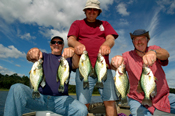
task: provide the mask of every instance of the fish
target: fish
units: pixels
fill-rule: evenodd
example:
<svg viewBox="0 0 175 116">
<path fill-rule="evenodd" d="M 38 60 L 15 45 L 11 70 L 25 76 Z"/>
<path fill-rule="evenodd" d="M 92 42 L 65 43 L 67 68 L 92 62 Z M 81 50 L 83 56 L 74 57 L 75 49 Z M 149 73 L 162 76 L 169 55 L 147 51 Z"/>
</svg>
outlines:
<svg viewBox="0 0 175 116">
<path fill-rule="evenodd" d="M 80 58 L 79 63 L 79 69 L 80 75 L 80 79 L 83 80 L 83 86 L 84 90 L 85 88 L 89 88 L 89 85 L 88 78 L 91 73 L 92 69 L 91 63 L 89 58 L 88 53 L 87 51 L 83 51 L 83 53 Z"/>
<path fill-rule="evenodd" d="M 156 80 L 157 80 L 155 76 L 154 77 L 153 73 L 149 67 L 143 66 L 141 77 L 139 82 L 137 90 L 138 92 L 140 91 L 139 88 L 141 88 L 141 89 L 144 93 L 144 99 L 142 101 L 142 105 L 145 105 L 152 106 L 152 103 L 151 98 L 154 98 L 156 96 L 157 92 Z"/>
<path fill-rule="evenodd" d="M 97 77 L 97 81 L 96 86 L 98 88 L 103 88 L 103 81 L 106 81 L 107 77 L 107 65 L 104 57 L 99 53 L 98 54 L 97 59 L 95 64 L 95 68 L 94 66 Z"/>
<path fill-rule="evenodd" d="M 57 72 L 57 77 L 56 81 L 58 82 L 59 80 L 60 84 L 58 90 L 58 91 L 63 93 L 64 91 L 64 84 L 68 84 L 69 80 L 69 74 L 70 76 L 69 68 L 69 64 L 67 60 L 63 57 L 60 58 L 60 62 Z"/>
<path fill-rule="evenodd" d="M 129 93 L 129 81 L 128 76 L 125 69 L 125 66 L 126 65 L 122 64 L 117 68 L 116 73 L 114 77 L 114 81 L 116 89 L 117 96 L 121 99 L 121 104 L 127 103 L 127 93 Z"/>
<path fill-rule="evenodd" d="M 44 77 L 42 65 L 43 61 L 44 60 L 40 59 L 34 63 L 29 73 L 30 74 L 30 78 L 31 88 L 33 88 L 33 90 L 32 97 L 35 98 L 39 98 L 40 96 L 38 89 L 38 88 L 40 84 L 43 88 L 45 85 Z"/>
</svg>

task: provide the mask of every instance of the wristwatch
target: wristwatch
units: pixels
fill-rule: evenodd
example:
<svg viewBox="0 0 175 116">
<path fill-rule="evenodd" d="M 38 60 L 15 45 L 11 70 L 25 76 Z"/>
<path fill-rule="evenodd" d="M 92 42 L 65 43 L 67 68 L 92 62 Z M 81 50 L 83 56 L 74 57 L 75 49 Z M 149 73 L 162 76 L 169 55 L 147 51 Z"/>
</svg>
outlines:
<svg viewBox="0 0 175 116">
<path fill-rule="evenodd" d="M 150 51 L 154 51 L 156 54 L 157 56 L 157 54 L 156 50 L 152 49 L 148 50 Z"/>
</svg>

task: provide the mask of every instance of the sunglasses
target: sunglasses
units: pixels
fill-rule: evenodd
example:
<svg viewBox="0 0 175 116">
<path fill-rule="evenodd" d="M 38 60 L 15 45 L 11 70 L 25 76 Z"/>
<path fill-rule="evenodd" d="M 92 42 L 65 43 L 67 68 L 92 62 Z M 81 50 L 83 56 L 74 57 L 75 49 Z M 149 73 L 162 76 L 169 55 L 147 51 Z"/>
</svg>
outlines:
<svg viewBox="0 0 175 116">
<path fill-rule="evenodd" d="M 62 43 L 63 45 L 63 41 L 53 41 L 49 42 L 52 44 L 56 44 L 56 43 L 61 45 Z"/>
<path fill-rule="evenodd" d="M 92 11 L 93 10 L 94 11 L 98 11 L 98 9 L 92 8 L 88 8 L 85 10 Z"/>
</svg>

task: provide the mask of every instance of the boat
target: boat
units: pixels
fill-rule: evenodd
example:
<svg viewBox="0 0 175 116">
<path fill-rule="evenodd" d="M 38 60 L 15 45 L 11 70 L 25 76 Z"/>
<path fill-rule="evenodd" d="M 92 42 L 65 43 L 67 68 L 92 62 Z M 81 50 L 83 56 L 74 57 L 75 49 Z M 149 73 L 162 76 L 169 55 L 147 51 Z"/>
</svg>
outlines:
<svg viewBox="0 0 175 116">
<path fill-rule="evenodd" d="M 88 116 L 105 116 L 105 107 L 103 103 L 101 102 L 97 102 L 99 103 L 94 103 L 90 104 L 88 111 L 89 111 Z M 50 111 L 35 111 L 37 112 L 32 112 L 23 114 L 22 116 L 63 116 L 58 114 L 57 114 Z M 132 116 L 130 111 L 130 107 L 128 105 L 116 104 L 117 108 L 116 106 L 118 114 L 125 114 L 127 116 Z M 172 114 L 164 112 L 157 110 L 155 111 L 153 116 L 175 116 L 175 114 Z"/>
<path fill-rule="evenodd" d="M 88 111 L 88 113 L 89 111 L 88 116 L 105 116 L 105 106 L 103 102 L 96 102 L 98 103 L 94 103 L 90 104 Z M 57 114 L 50 111 L 35 111 L 37 112 L 32 112 L 23 114 L 22 116 L 63 116 L 58 114 Z M 129 116 L 130 114 L 129 106 L 120 105 L 120 104 L 118 105 L 116 104 L 117 111 L 120 115 L 120 113 L 124 113 L 125 115 Z"/>
</svg>

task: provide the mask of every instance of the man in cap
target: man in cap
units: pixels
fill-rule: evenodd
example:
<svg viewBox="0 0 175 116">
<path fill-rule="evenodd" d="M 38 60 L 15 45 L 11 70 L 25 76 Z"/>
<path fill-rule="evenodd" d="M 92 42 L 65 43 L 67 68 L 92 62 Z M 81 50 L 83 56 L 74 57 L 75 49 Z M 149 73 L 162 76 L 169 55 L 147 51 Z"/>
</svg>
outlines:
<svg viewBox="0 0 175 116">
<path fill-rule="evenodd" d="M 58 68 L 60 64 L 59 59 L 62 57 L 66 58 L 69 64 L 70 70 L 75 69 L 78 67 L 78 57 L 74 52 L 74 48 L 70 47 L 64 49 L 63 54 L 62 51 L 64 47 L 64 39 L 58 36 L 56 36 L 51 39 L 50 43 L 51 53 L 49 53 L 41 52 L 41 50 L 37 48 L 32 48 L 28 51 L 27 56 L 26 55 L 28 61 L 34 62 L 40 60 L 38 59 L 43 59 L 43 70 L 46 84 L 43 89 L 43 87 L 39 86 L 38 90 L 40 94 L 39 98 L 32 99 L 32 91 L 28 86 L 21 84 L 16 84 L 12 85 L 9 91 L 6 101 L 4 113 L 4 116 L 22 116 L 23 112 L 24 112 L 24 108 L 27 108 L 36 111 L 51 111 L 57 114 L 60 114 L 64 116 L 86 116 L 88 113 L 86 106 L 77 100 L 68 95 L 68 84 L 64 84 L 64 91 L 59 93 L 58 89 L 60 84 L 61 83 L 56 81 L 57 73 Z"/>
<path fill-rule="evenodd" d="M 130 91 L 128 95 L 129 99 L 129 102 L 130 110 L 133 116 L 149 116 L 153 114 L 156 108 L 157 109 L 165 112 L 174 113 L 175 113 L 175 95 L 173 94 L 169 94 L 169 89 L 164 71 L 163 72 L 162 66 L 164 66 L 168 65 L 168 61 L 169 55 L 168 51 L 160 47 L 155 45 L 151 46 L 148 47 L 148 43 L 150 39 L 149 32 L 144 30 L 145 29 L 139 29 L 130 34 L 133 44 L 135 48 L 134 50 L 128 51 L 122 54 L 122 56 L 118 55 L 112 58 L 111 63 L 113 69 L 115 70 L 123 63 L 125 64 L 125 68 L 127 72 L 129 77 L 130 87 Z M 141 77 L 143 65 L 147 66 L 152 70 L 153 74 L 157 79 L 156 83 L 157 87 L 157 95 L 153 98 L 152 99 L 152 106 L 144 105 L 141 104 L 144 97 L 144 93 L 139 93 L 138 90 L 138 84 Z"/>
<path fill-rule="evenodd" d="M 101 53 L 105 58 L 107 64 L 109 65 L 107 73 L 107 80 L 103 82 L 104 87 L 103 88 L 99 88 L 99 91 L 102 97 L 102 99 L 106 108 L 106 114 L 109 116 L 116 116 L 117 112 L 115 104 L 115 100 L 117 100 L 118 99 L 116 95 L 113 93 L 115 93 L 115 89 L 114 84 L 112 73 L 110 69 L 109 60 L 109 55 L 113 46 L 118 35 L 114 29 L 112 27 L 107 21 L 101 21 L 97 19 L 96 19 L 100 14 L 102 11 L 100 7 L 100 2 L 97 0 L 87 0 L 85 8 L 82 10 L 85 12 L 86 18 L 82 20 L 77 20 L 73 22 L 70 28 L 68 35 L 68 45 L 75 48 L 75 53 L 79 55 L 81 55 L 85 49 L 87 51 L 93 68 L 94 68 L 98 53 Z M 89 88 L 83 88 L 83 80 L 80 80 L 79 69 L 77 69 L 76 74 L 76 89 L 77 99 L 88 107 L 91 100 L 93 89 L 97 81 L 97 77 L 95 80 L 94 78 L 90 76 L 88 77 L 89 83 Z"/>
</svg>

